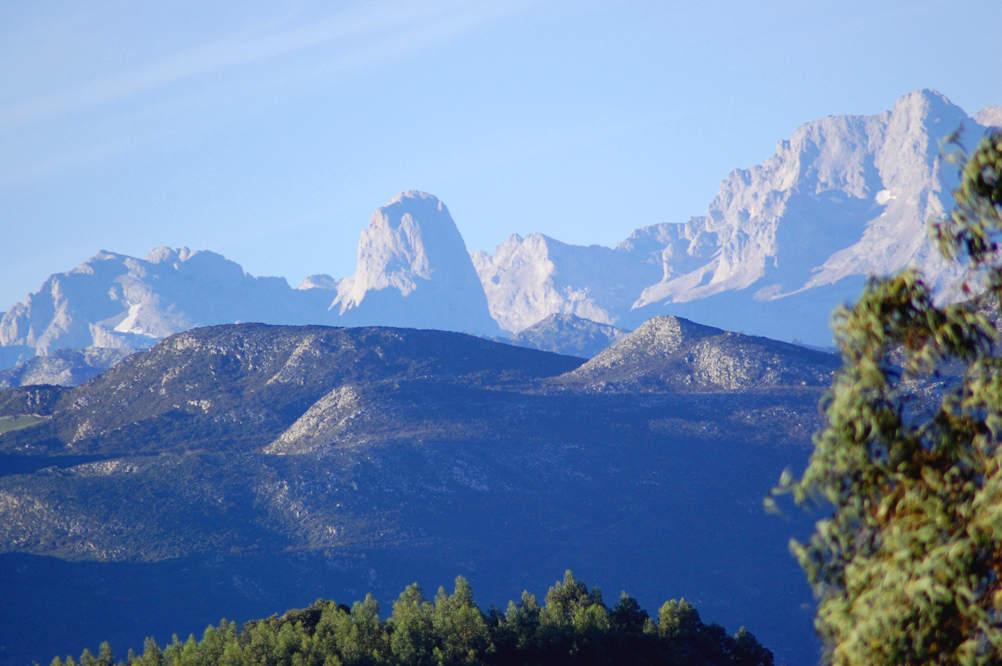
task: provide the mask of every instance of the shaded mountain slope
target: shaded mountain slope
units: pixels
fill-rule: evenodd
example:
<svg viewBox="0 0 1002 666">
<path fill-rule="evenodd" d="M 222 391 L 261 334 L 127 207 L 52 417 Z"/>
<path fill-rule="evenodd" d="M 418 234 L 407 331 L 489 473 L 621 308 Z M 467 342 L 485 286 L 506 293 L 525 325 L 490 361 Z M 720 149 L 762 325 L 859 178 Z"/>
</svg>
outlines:
<svg viewBox="0 0 1002 666">
<path fill-rule="evenodd" d="M 800 386 L 824 387 L 830 385 L 833 371 L 841 364 L 837 356 L 770 339 L 729 332 L 695 323 L 679 317 L 655 317 L 579 368 L 556 380 L 564 385 L 622 391 L 728 391 Z"/>
<path fill-rule="evenodd" d="M 148 351 L 133 356 L 92 381 L 63 394 L 50 421 L 0 440 L 0 451 L 16 451 L 44 445 L 52 452 L 123 454 L 207 449 L 252 451 L 268 444 L 329 392 L 344 385 L 418 380 L 507 384 L 556 375 L 578 366 L 581 360 L 496 344 L 467 335 L 433 331 L 382 328 L 276 327 L 257 324 L 243 324 L 190 330 L 167 338 Z"/>
<path fill-rule="evenodd" d="M 243 620 L 319 597 L 354 598 L 371 590 L 385 603 L 416 577 L 431 590 L 462 572 L 489 602 L 504 603 L 512 587 L 544 588 L 566 568 L 633 593 L 645 604 L 680 595 L 698 602 L 707 620 L 748 627 L 789 664 L 810 663 L 816 653 L 809 611 L 810 591 L 785 547 L 790 535 L 809 533 L 808 521 L 785 523 L 763 513 L 760 501 L 785 467 L 805 463 L 822 388 L 802 385 L 680 393 L 670 383 L 609 392 L 562 382 L 583 360 L 439 331 L 238 325 L 195 330 L 173 336 L 78 388 L 18 388 L 0 392 L 0 416 L 33 415 L 33 423 L 0 436 L 0 560 L 26 573 L 5 578 L 15 602 L 31 608 L 52 589 L 76 595 L 70 624 L 80 617 L 100 618 L 104 594 L 112 594 L 141 618 L 173 605 L 174 589 L 157 578 L 189 566 L 192 576 L 213 579 L 202 602 L 155 626 L 199 629 L 214 618 L 206 607 Z M 143 637 L 101 630 L 125 649 Z M 119 573 L 92 588 L 97 563 Z M 0 642 L 25 649 L 18 636 L 0 630 Z M 80 652 L 70 633 L 57 651 Z"/>
</svg>

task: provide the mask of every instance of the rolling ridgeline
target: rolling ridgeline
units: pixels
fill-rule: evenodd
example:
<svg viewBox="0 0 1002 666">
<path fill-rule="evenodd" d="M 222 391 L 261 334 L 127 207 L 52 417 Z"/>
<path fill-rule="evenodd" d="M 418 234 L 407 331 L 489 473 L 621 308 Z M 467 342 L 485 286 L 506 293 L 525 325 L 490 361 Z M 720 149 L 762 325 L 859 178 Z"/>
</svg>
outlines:
<svg viewBox="0 0 1002 666">
<path fill-rule="evenodd" d="M 385 605 L 416 578 L 432 589 L 462 573 L 489 604 L 503 604 L 517 589 L 541 590 L 566 568 L 634 594 L 644 606 L 684 596 L 708 618 L 731 628 L 746 626 L 785 664 L 816 662 L 811 592 L 785 546 L 790 536 L 807 534 L 811 521 L 795 514 L 791 523 L 764 514 L 761 500 L 786 466 L 805 464 L 819 419 L 817 403 L 839 361 L 835 356 L 788 344 L 726 332 L 672 317 L 656 317 L 590 361 L 442 331 L 386 328 L 289 327 L 245 324 L 196 329 L 173 335 L 78 387 L 19 387 L 0 391 L 0 589 L 4 589 L 2 663 L 44 662 L 107 639 L 119 649 L 140 648 L 145 636 L 187 635 L 224 616 L 244 621 L 323 598 L 360 599 L 369 591 Z M 661 626 L 639 623 L 644 649 L 672 652 Z M 727 654 L 734 641 L 719 629 L 708 630 Z M 349 622 L 334 610 L 313 607 L 330 622 Z M 499 632 L 508 620 L 488 614 L 483 621 Z M 602 606 L 608 624 L 618 611 Z"/>
</svg>

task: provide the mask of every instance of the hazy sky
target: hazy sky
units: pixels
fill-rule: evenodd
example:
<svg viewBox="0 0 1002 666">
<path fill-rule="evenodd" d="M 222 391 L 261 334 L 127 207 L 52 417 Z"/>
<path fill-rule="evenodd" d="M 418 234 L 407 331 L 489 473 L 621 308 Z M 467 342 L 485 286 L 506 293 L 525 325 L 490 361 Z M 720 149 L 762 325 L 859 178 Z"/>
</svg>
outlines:
<svg viewBox="0 0 1002 666">
<path fill-rule="evenodd" d="M 403 189 L 422 189 L 446 201 L 471 251 L 492 249 L 511 234 L 538 231 L 569 243 L 614 245 L 640 226 L 703 214 L 728 171 L 767 160 L 799 124 L 828 115 L 880 113 L 912 89 L 935 88 L 970 113 L 1002 101 L 1002 44 L 998 32 L 999 0 L 728 2 L 300 2 L 28 2 L 4 0 L 0 13 L 0 310 L 37 289 L 48 274 L 71 269 L 101 249 L 142 256 L 158 245 L 217 250 L 255 275 L 283 275 L 294 285 L 311 272 L 343 276 L 354 271 L 358 237 L 373 211 Z"/>
</svg>

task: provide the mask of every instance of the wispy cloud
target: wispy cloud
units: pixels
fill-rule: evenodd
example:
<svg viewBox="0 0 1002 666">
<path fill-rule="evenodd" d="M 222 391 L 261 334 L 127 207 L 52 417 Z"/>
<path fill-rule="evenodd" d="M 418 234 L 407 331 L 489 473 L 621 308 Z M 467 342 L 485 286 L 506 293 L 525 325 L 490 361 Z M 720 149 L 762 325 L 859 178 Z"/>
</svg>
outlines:
<svg viewBox="0 0 1002 666">
<path fill-rule="evenodd" d="M 378 60 L 400 55 L 500 16 L 520 10 L 533 2 L 497 1 L 443 0 L 438 2 L 374 3 L 357 10 L 336 14 L 308 25 L 277 31 L 262 29 L 229 36 L 155 60 L 119 73 L 16 103 L 0 110 L 0 128 L 9 128 L 119 100 L 180 81 L 243 65 L 248 65 L 322 46 L 345 44 L 346 52 L 325 64 L 314 68 L 315 73 L 325 69 L 343 70 L 366 65 Z M 391 35 L 401 31 L 403 39 L 393 40 Z M 367 39 L 374 43 L 357 43 Z"/>
</svg>

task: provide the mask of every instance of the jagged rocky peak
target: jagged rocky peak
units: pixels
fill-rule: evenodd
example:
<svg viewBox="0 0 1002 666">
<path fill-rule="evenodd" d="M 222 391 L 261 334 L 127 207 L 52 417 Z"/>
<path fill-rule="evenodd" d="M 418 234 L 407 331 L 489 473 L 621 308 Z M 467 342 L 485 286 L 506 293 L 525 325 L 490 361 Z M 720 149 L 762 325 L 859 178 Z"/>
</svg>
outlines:
<svg viewBox="0 0 1002 666">
<path fill-rule="evenodd" d="M 757 166 L 732 172 L 709 207 L 709 213 L 691 234 L 696 243 L 712 233 L 720 250 L 695 271 L 673 271 L 666 265 L 664 281 L 645 290 L 636 305 L 687 302 L 756 285 L 755 298 L 760 301 L 774 300 L 803 289 L 830 284 L 850 275 L 893 272 L 911 262 L 936 263 L 929 251 L 924 228 L 927 217 L 944 212 L 948 193 L 939 182 L 939 139 L 960 127 L 968 116 L 936 91 L 921 90 L 900 97 L 892 110 L 875 116 L 836 116 L 810 122 L 797 129 L 788 141 L 780 141 L 775 157 Z M 930 267 L 939 274 L 945 269 L 938 264 Z"/>
<path fill-rule="evenodd" d="M 327 274 L 314 274 L 303 279 L 297 287 L 298 290 L 320 289 L 323 290 L 336 290 L 339 282 L 340 281 Z"/>
<path fill-rule="evenodd" d="M 237 264 L 214 252 L 158 247 L 142 259 L 102 250 L 72 271 L 50 275 L 40 289 L 10 309 L 0 321 L 0 368 L 59 349 L 96 347 L 125 349 L 148 348 L 161 338 L 197 326 L 246 321 L 289 324 L 328 319 L 321 302 L 313 303 L 308 293 L 292 291 L 283 278 L 251 277 Z"/>
<path fill-rule="evenodd" d="M 997 106 L 987 106 L 976 113 L 971 117 L 979 124 L 986 127 L 994 127 L 1002 129 L 1002 105 Z"/>
<path fill-rule="evenodd" d="M 659 225 L 638 230 L 628 241 L 614 249 L 598 245 L 578 246 L 566 244 L 536 232 L 523 238 L 515 234 L 497 247 L 493 255 L 478 250 L 472 258 L 490 306 L 491 313 L 502 329 L 517 332 L 533 326 L 554 314 L 569 314 L 603 324 L 614 325 L 631 306 L 641 289 L 661 279 L 664 243 L 649 242 L 651 238 L 671 233 L 676 225 Z"/>
<path fill-rule="evenodd" d="M 949 211 L 955 175 L 941 165 L 939 142 L 963 125 L 962 143 L 971 148 L 986 131 L 937 91 L 921 90 L 901 96 L 891 109 L 880 114 L 833 116 L 805 123 L 779 144 L 775 155 L 761 164 L 731 172 L 703 217 L 643 227 L 615 248 L 570 246 L 538 234 L 511 237 L 490 254 L 479 251 L 472 256 L 495 318 L 506 331 L 518 332 L 553 314 L 569 314 L 631 329 L 655 315 L 676 315 L 727 329 L 745 329 L 777 339 L 801 339 L 820 347 L 831 343 L 828 319 L 833 306 L 855 297 L 869 274 L 889 274 L 908 266 L 919 266 L 944 295 L 954 292 L 961 271 L 942 260 L 926 236 L 926 220 Z M 995 112 L 989 108 L 977 116 L 982 124 L 994 122 Z"/>
<path fill-rule="evenodd" d="M 355 274 L 340 281 L 331 310 L 338 313 L 345 324 L 403 326 L 462 331 L 484 334 L 498 333 L 498 326 L 491 317 L 486 298 L 462 237 L 445 204 L 432 195 L 417 191 L 408 191 L 400 194 L 373 214 L 368 228 L 362 232 L 358 253 L 358 264 Z"/>
<path fill-rule="evenodd" d="M 840 360 L 834 355 L 764 338 L 728 332 L 712 327 L 700 325 L 680 317 L 662 316 L 650 319 L 639 328 L 577 369 L 560 378 L 558 382 L 571 386 L 582 386 L 600 390 L 615 390 L 637 392 L 673 392 L 732 391 L 829 385 Z"/>
</svg>

